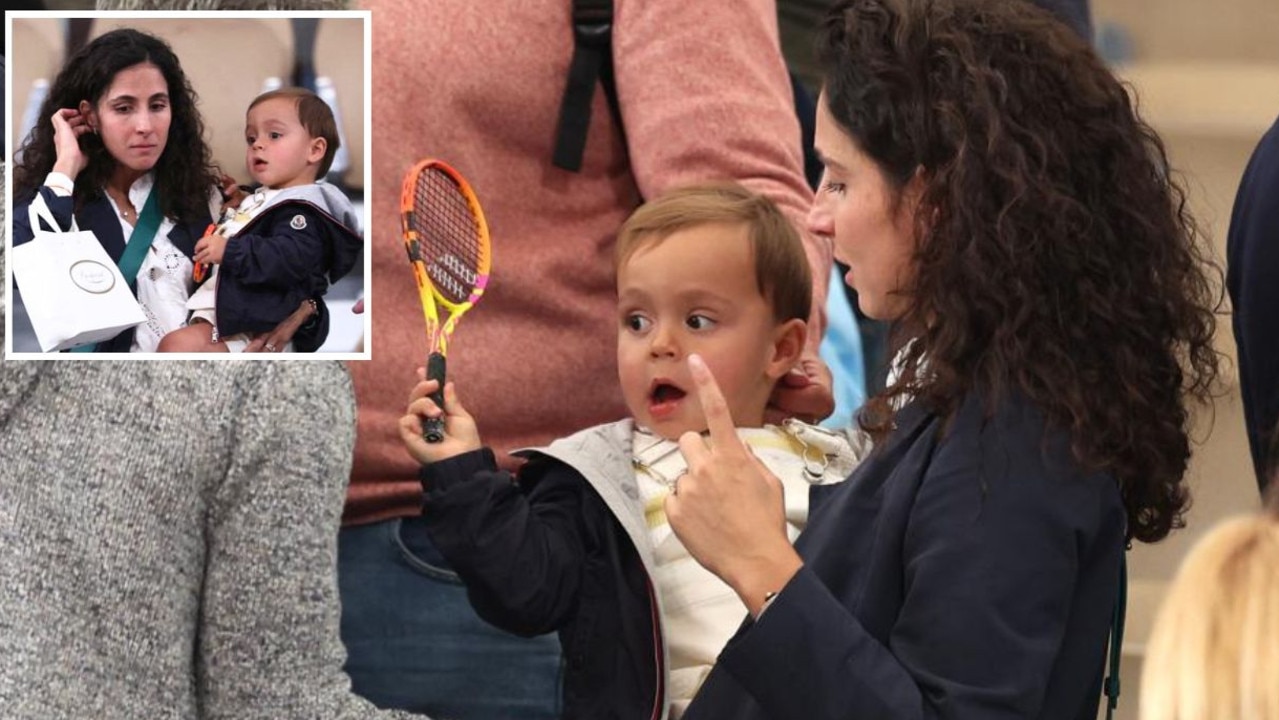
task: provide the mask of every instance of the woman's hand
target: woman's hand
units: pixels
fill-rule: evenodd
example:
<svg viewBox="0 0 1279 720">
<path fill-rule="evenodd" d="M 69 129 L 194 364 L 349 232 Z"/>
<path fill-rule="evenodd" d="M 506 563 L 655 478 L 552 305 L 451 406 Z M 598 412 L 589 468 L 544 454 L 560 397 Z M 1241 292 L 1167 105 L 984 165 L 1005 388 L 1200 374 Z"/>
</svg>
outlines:
<svg viewBox="0 0 1279 720">
<path fill-rule="evenodd" d="M 797 365 L 777 382 L 766 410 L 766 422 L 777 424 L 788 417 L 795 417 L 805 422 L 815 423 L 831 415 L 835 408 L 832 374 L 829 368 L 821 358 L 807 350 Z"/>
<path fill-rule="evenodd" d="M 223 174 L 220 179 L 220 190 L 224 200 L 222 210 L 224 211 L 229 208 L 238 208 L 243 201 L 247 196 L 246 192 L 240 188 L 236 180 L 230 175 Z"/>
<path fill-rule="evenodd" d="M 304 300 L 296 311 L 289 316 L 270 332 L 261 334 L 254 338 L 246 347 L 244 352 L 282 352 L 300 327 L 308 321 L 312 315 L 318 312 L 317 306 L 310 300 Z"/>
<path fill-rule="evenodd" d="M 684 434 L 679 441 L 680 450 L 688 464 L 688 472 L 676 480 L 675 491 L 665 499 L 665 512 L 672 528 L 693 558 L 732 587 L 753 615 L 757 615 L 767 593 L 779 591 L 803 564 L 793 549 L 787 536 L 781 483 L 738 438 L 727 404 L 708 367 L 695 353 L 687 360 L 709 428 L 709 441 L 693 431 Z"/>
<path fill-rule="evenodd" d="M 63 108 L 54 113 L 51 120 L 54 130 L 54 141 L 56 156 L 54 171 L 62 173 L 74 180 L 88 164 L 88 159 L 79 144 L 80 136 L 92 132 L 87 117 L 74 108 Z"/>
<path fill-rule="evenodd" d="M 220 264 L 224 256 L 227 238 L 219 234 L 215 233 L 202 237 L 196 244 L 193 259 L 196 264 L 205 263 Z"/>
<path fill-rule="evenodd" d="M 411 392 L 407 412 L 399 421 L 399 434 L 409 453 L 421 464 L 436 462 L 479 449 L 482 445 L 475 421 L 463 407 L 457 398 L 454 383 L 446 382 L 444 390 L 444 409 L 439 408 L 429 397 L 438 387 L 437 380 L 425 380 L 425 368 L 418 368 L 417 374 L 420 380 Z M 445 435 L 442 441 L 435 443 L 427 443 L 423 437 L 423 419 L 443 417 L 445 421 Z"/>
</svg>

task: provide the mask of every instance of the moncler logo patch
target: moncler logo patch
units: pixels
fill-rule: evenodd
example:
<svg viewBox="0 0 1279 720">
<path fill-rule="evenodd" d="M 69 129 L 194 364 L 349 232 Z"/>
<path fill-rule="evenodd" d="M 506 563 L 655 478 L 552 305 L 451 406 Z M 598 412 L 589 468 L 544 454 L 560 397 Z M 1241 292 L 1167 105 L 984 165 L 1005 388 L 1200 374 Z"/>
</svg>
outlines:
<svg viewBox="0 0 1279 720">
<path fill-rule="evenodd" d="M 296 230 L 303 230 L 307 227 L 307 223 L 306 219 L 301 213 L 293 217 L 290 223 L 291 227 Z"/>
</svg>

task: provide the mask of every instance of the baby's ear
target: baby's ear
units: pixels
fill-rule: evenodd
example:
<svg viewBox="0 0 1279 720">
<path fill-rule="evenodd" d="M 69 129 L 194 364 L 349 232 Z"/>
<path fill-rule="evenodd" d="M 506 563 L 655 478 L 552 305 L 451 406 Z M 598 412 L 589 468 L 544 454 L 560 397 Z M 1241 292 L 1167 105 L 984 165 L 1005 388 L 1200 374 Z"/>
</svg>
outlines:
<svg viewBox="0 0 1279 720">
<path fill-rule="evenodd" d="M 787 321 L 777 326 L 774 331 L 772 349 L 772 356 L 768 365 L 768 376 L 775 380 L 782 377 L 792 369 L 800 359 L 805 347 L 807 336 L 807 326 L 805 321 L 796 318 Z"/>
<path fill-rule="evenodd" d="M 322 137 L 317 137 L 312 139 L 310 150 L 308 157 L 308 162 L 318 164 L 323 158 L 327 150 L 327 140 Z"/>
</svg>

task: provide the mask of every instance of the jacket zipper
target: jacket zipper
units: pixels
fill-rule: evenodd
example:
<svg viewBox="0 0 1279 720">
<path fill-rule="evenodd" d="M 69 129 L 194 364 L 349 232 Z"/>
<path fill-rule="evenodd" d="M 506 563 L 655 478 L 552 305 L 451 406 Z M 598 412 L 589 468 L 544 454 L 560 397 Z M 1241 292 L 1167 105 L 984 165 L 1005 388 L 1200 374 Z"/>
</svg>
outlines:
<svg viewBox="0 0 1279 720">
<path fill-rule="evenodd" d="M 664 665 L 661 638 L 661 622 L 658 612 L 658 606 L 651 576 L 645 578 L 649 596 L 653 630 L 653 646 L 656 671 L 656 693 L 653 703 L 652 720 L 659 720 L 663 717 L 662 699 L 664 695 Z"/>
</svg>

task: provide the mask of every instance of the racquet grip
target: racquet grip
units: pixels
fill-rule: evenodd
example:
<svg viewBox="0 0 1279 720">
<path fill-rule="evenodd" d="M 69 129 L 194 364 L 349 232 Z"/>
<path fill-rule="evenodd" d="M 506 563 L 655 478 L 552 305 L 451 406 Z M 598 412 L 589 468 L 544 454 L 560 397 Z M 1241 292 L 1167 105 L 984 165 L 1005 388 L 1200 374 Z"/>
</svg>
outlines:
<svg viewBox="0 0 1279 720">
<path fill-rule="evenodd" d="M 200 284 L 211 271 L 211 264 L 207 263 L 196 263 L 193 267 L 193 281 Z M 209 224 L 204 233 L 205 238 L 216 231 L 216 224 Z"/>
<path fill-rule="evenodd" d="M 438 381 L 438 389 L 430 395 L 431 400 L 442 409 L 444 405 L 443 392 L 446 376 L 446 358 L 438 352 L 432 352 L 428 359 L 426 374 L 426 379 Z M 423 436 L 427 443 L 438 443 L 444 439 L 444 418 L 425 418 L 423 424 Z"/>
</svg>

